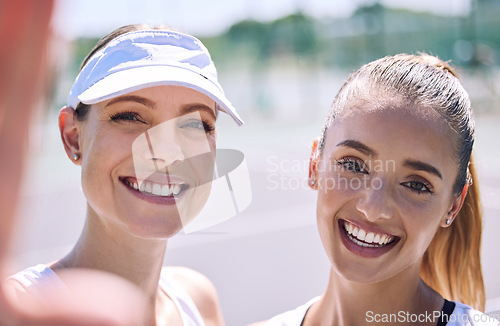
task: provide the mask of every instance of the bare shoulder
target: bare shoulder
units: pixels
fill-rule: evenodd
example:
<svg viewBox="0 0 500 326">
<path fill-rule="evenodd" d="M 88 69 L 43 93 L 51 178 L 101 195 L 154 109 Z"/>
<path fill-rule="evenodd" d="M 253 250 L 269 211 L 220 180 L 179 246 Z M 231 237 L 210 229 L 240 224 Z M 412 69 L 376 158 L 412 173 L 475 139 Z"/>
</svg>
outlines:
<svg viewBox="0 0 500 326">
<path fill-rule="evenodd" d="M 217 326 L 224 325 L 222 314 L 220 308 L 216 289 L 212 282 L 207 277 L 201 273 L 186 267 L 176 266 L 163 267 L 162 271 L 179 283 L 192 299 L 199 311 L 207 326 Z"/>
<path fill-rule="evenodd" d="M 199 272 L 192 269 L 186 267 L 176 266 L 168 267 L 163 267 L 162 271 L 180 283 L 183 287 L 190 295 L 193 294 L 192 297 L 196 304 L 196 298 L 203 298 L 210 301 L 214 299 L 217 300 L 217 293 L 215 288 L 213 284 L 206 276 Z"/>
</svg>

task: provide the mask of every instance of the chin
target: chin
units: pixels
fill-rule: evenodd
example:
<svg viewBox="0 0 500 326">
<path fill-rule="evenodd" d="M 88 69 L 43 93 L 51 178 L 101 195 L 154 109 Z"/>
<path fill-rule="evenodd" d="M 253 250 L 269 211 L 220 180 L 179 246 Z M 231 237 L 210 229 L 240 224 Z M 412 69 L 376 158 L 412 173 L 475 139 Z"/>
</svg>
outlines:
<svg viewBox="0 0 500 326">
<path fill-rule="evenodd" d="M 372 284 L 384 281 L 397 274 L 389 272 L 391 267 L 387 260 L 383 259 L 372 259 L 355 256 L 350 252 L 341 247 L 343 243 L 331 243 L 330 249 L 325 248 L 331 265 L 331 271 L 343 279 L 350 282 L 362 284 Z"/>
<path fill-rule="evenodd" d="M 379 283 L 391 278 L 385 266 L 381 267 L 374 264 L 370 266 L 366 266 L 365 264 L 355 264 L 351 263 L 339 264 L 332 263 L 332 271 L 341 277 L 345 280 L 350 282 L 362 284 L 370 284 Z"/>
<path fill-rule="evenodd" d="M 139 225 L 128 226 L 128 232 L 139 238 L 155 240 L 166 240 L 172 237 L 182 230 L 183 226 L 179 219 L 176 219 L 176 221 L 165 221 L 161 223 L 143 223 Z"/>
</svg>

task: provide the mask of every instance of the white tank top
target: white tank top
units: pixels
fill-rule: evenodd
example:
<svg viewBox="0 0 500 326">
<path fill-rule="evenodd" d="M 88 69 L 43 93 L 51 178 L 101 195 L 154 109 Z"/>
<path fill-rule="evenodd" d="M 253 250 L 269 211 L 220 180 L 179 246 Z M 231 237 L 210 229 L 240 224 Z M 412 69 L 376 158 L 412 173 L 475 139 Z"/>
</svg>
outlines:
<svg viewBox="0 0 500 326">
<path fill-rule="evenodd" d="M 45 291 L 40 291 L 39 285 L 43 282 L 46 287 L 48 282 L 51 286 L 57 287 L 65 291 L 67 290 L 65 284 L 56 274 L 56 273 L 46 265 L 41 264 L 27 268 L 7 278 L 16 281 L 28 292 L 38 299 L 45 301 L 50 294 Z M 162 271 L 159 283 L 160 288 L 171 298 L 181 316 L 183 326 L 206 326 L 195 304 L 186 291 L 169 277 L 165 271 Z"/>
</svg>

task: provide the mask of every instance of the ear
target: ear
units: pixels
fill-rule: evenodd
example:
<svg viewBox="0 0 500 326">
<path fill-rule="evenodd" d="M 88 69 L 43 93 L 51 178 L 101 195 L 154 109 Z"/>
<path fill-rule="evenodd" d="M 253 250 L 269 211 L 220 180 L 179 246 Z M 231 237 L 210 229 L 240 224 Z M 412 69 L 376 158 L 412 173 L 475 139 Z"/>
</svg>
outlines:
<svg viewBox="0 0 500 326">
<path fill-rule="evenodd" d="M 313 142 L 312 148 L 312 152 L 310 158 L 308 181 L 309 186 L 314 190 L 318 190 L 318 168 L 317 168 L 319 161 L 319 154 L 318 149 L 319 137 L 317 137 Z"/>
<path fill-rule="evenodd" d="M 77 122 L 75 116 L 75 111 L 72 107 L 65 106 L 60 110 L 58 120 L 61 138 L 66 152 L 71 161 L 78 165 L 82 164 L 81 163 L 81 158 L 79 138 L 80 136 L 80 126 Z M 75 154 L 77 155 L 75 158 Z"/>
<path fill-rule="evenodd" d="M 463 188 L 461 194 L 452 199 L 452 202 L 449 210 L 444 220 L 442 221 L 441 226 L 444 227 L 448 227 L 451 225 L 455 218 L 457 216 L 463 205 L 468 192 L 469 183 L 466 183 Z M 449 220 L 449 223 L 447 225 L 446 220 Z"/>
</svg>

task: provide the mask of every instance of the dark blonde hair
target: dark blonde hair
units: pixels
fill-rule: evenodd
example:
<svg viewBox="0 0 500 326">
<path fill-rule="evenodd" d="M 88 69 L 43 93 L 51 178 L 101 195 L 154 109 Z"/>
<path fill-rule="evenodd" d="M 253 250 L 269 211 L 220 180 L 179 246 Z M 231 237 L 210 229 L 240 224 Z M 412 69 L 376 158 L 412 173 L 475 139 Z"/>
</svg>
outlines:
<svg viewBox="0 0 500 326">
<path fill-rule="evenodd" d="M 395 56 L 385 57 L 365 65 L 349 76 L 332 103 L 318 146 L 320 156 L 324 146 L 327 133 L 330 126 L 343 112 L 348 102 L 354 100 L 374 100 L 376 95 L 385 92 L 395 98 L 414 104 L 413 108 L 425 107 L 434 109 L 447 123 L 453 136 L 458 172 L 453 188 L 453 193 L 458 197 L 466 183 L 474 178 L 474 184 L 470 185 L 463 207 L 450 227 L 438 229 L 423 258 L 420 273 L 422 279 L 445 298 L 462 302 L 481 310 L 484 310 L 485 294 L 480 259 L 480 250 L 482 223 L 478 188 L 471 156 L 475 133 L 474 120 L 469 97 L 450 65 L 436 57 L 426 54 L 412 55 L 400 54 Z"/>
</svg>

